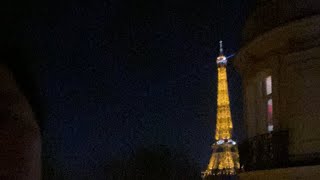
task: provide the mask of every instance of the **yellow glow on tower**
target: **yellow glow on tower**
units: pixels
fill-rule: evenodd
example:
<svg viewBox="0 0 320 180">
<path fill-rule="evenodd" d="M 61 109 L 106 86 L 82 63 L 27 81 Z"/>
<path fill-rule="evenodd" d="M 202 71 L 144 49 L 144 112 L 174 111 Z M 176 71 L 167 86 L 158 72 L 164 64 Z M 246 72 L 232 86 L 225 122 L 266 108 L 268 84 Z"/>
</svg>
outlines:
<svg viewBox="0 0 320 180">
<path fill-rule="evenodd" d="M 226 68 L 227 60 L 223 54 L 222 41 L 220 41 L 220 54 L 217 58 L 218 73 L 217 104 L 216 129 L 215 140 L 217 142 L 212 145 L 213 151 L 207 169 L 203 173 L 203 180 L 212 175 L 234 175 L 240 167 L 238 149 L 235 141 L 232 140 L 232 127 L 233 129 L 230 107 L 229 95 L 228 91 L 227 72 Z"/>
<path fill-rule="evenodd" d="M 225 139 L 231 139 L 232 123 L 230 109 L 229 101 L 228 88 L 227 77 L 226 66 L 224 65 L 218 65 L 218 81 L 217 102 L 217 106 L 216 127 L 216 133 L 215 138 L 216 140 Z"/>
</svg>

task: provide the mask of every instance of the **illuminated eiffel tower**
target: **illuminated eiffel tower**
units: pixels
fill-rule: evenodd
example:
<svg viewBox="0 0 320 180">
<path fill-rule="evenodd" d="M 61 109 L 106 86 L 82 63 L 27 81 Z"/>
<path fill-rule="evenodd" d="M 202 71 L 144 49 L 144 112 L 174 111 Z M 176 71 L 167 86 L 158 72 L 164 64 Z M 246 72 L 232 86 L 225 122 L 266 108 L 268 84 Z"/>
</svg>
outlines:
<svg viewBox="0 0 320 180">
<path fill-rule="evenodd" d="M 238 149 L 235 141 L 232 140 L 232 128 L 233 128 L 231 115 L 230 110 L 230 105 L 228 89 L 227 74 L 226 68 L 227 64 L 227 59 L 223 53 L 222 41 L 220 41 L 220 54 L 217 58 L 216 62 L 218 67 L 218 76 L 217 105 L 217 109 L 215 138 L 216 142 L 212 146 L 213 152 L 206 170 L 202 174 L 202 178 L 205 180 L 213 179 L 216 176 L 231 176 L 236 174 L 240 167 L 239 162 L 239 158 Z"/>
</svg>

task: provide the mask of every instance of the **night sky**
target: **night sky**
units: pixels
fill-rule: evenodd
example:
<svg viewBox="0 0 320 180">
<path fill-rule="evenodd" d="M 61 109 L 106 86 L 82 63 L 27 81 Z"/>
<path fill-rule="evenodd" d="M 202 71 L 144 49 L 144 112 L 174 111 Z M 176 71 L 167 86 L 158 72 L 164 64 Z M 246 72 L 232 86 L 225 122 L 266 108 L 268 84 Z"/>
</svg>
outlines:
<svg viewBox="0 0 320 180">
<path fill-rule="evenodd" d="M 118 0 L 84 2 L 76 1 L 44 3 L 36 4 L 34 13 L 24 21 L 23 39 L 37 58 L 43 60 L 39 67 L 41 91 L 41 96 L 45 97 L 47 109 L 47 118 L 43 124 L 44 154 L 53 166 L 66 174 L 71 175 L 76 179 L 89 175 L 94 179 L 102 178 L 102 165 L 118 155 L 127 153 L 137 147 L 155 144 L 161 144 L 186 150 L 203 168 L 208 161 L 211 151 L 210 147 L 214 140 L 216 97 L 216 68 L 215 59 L 218 54 L 219 40 L 223 40 L 227 57 L 236 53 L 241 44 L 241 30 L 252 3 L 242 0 L 207 0 L 203 1 L 141 0 L 134 1 Z M 234 125 L 234 140 L 241 141 L 244 137 L 244 126 L 242 122 L 242 102 L 241 79 L 232 66 L 232 59 L 230 59 L 228 73 L 232 113 Z"/>
</svg>

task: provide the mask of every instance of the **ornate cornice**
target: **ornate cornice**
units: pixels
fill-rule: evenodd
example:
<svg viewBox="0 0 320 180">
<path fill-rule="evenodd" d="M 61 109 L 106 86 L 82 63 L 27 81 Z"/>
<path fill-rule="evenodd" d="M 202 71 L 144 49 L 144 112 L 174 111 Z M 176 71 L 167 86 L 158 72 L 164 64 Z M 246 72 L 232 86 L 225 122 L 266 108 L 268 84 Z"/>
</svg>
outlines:
<svg viewBox="0 0 320 180">
<path fill-rule="evenodd" d="M 245 74 L 250 64 L 267 59 L 265 58 L 274 55 L 284 55 L 303 50 L 309 49 L 320 45 L 320 15 L 316 15 L 289 23 L 283 26 L 275 28 L 257 37 L 239 50 L 237 56 L 235 57 L 234 64 L 241 74 Z"/>
</svg>

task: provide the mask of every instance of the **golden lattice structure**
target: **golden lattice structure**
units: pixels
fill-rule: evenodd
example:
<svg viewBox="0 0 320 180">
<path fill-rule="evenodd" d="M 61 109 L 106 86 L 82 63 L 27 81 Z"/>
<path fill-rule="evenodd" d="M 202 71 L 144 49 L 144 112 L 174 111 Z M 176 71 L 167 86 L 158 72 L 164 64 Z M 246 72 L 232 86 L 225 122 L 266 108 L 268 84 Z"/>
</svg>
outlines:
<svg viewBox="0 0 320 180">
<path fill-rule="evenodd" d="M 240 168 L 239 159 L 239 155 L 237 146 L 235 141 L 232 140 L 232 121 L 230 109 L 230 105 L 228 89 L 227 74 L 226 66 L 227 64 L 227 60 L 223 53 L 222 45 L 222 41 L 220 41 L 220 54 L 217 58 L 218 72 L 218 76 L 217 105 L 216 128 L 215 134 L 215 138 L 216 142 L 212 145 L 213 151 L 207 168 L 202 174 L 203 179 L 209 179 L 210 176 L 217 175 L 235 175 Z"/>
</svg>

